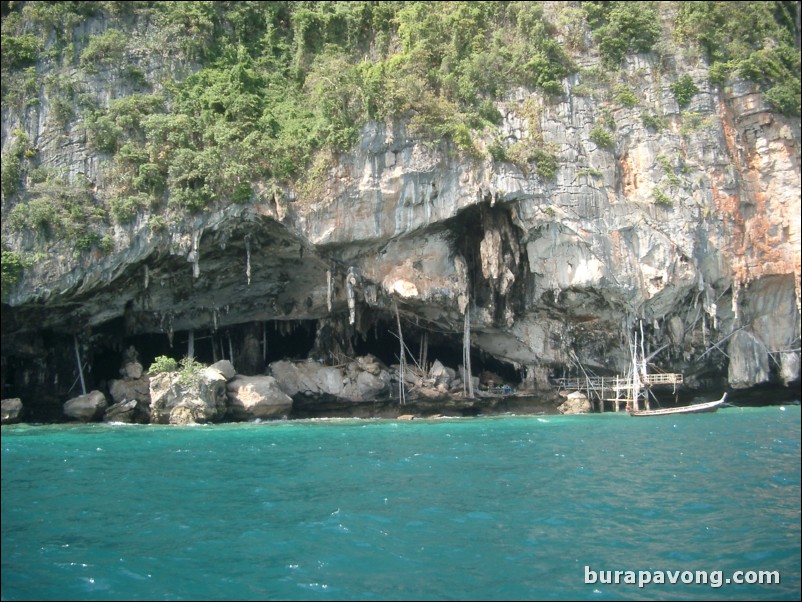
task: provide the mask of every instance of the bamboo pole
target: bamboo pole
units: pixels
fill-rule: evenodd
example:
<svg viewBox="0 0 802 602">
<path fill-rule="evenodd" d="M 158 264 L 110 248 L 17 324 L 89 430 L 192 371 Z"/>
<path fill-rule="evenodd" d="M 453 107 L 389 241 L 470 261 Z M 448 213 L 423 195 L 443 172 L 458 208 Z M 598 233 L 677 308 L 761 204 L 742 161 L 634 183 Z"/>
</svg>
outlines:
<svg viewBox="0 0 802 602">
<path fill-rule="evenodd" d="M 266 362 L 267 354 L 267 325 L 266 321 L 262 321 L 262 332 L 263 336 L 262 345 L 262 350 L 263 362 L 267 363 Z"/>
<path fill-rule="evenodd" d="M 394 306 L 397 320 L 398 336 L 400 343 L 400 352 L 399 359 L 400 357 L 399 376 L 399 401 L 400 405 L 405 405 L 405 392 L 404 388 L 405 372 L 405 360 L 406 356 L 401 325 L 399 310 L 396 302 L 394 300 Z"/>
<path fill-rule="evenodd" d="M 463 384 L 464 393 L 470 398 L 474 398 L 470 353 L 470 313 L 469 308 L 466 307 L 464 329 L 463 351 L 464 373 L 465 381 Z"/>
<path fill-rule="evenodd" d="M 86 396 L 86 388 L 83 371 L 82 364 L 77 336 L 78 335 L 74 334 L 74 347 L 81 385 L 82 394 Z"/>
</svg>

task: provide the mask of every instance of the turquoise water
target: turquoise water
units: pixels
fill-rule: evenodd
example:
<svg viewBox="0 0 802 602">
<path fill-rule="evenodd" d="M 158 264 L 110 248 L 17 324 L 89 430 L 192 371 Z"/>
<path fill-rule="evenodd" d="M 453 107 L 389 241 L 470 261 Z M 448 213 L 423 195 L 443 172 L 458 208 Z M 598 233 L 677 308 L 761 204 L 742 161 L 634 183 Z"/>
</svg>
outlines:
<svg viewBox="0 0 802 602">
<path fill-rule="evenodd" d="M 506 417 L 403 422 L 364 420 L 238 424 L 190 427 L 83 425 L 2 427 L 2 600 L 157 600 L 526 599 L 800 599 L 800 407 L 789 408 L 726 408 L 714 414 L 635 419 L 625 415 Z M 646 584 L 585 583 L 585 573 L 612 571 L 721 571 L 724 579 L 739 571 L 779 571 L 781 582 L 773 585 Z"/>
</svg>

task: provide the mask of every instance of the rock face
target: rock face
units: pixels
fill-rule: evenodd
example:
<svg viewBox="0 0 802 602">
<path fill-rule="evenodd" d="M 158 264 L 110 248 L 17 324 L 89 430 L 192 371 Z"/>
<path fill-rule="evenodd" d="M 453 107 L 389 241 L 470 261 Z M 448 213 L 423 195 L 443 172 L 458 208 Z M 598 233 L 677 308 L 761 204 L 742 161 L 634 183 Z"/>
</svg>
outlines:
<svg viewBox="0 0 802 602">
<path fill-rule="evenodd" d="M 581 364 L 600 373 L 623 373 L 628 367 L 631 336 L 642 333 L 645 354 L 661 351 L 654 361 L 666 370 L 685 373 L 688 387 L 744 387 L 800 382 L 800 121 L 773 113 L 755 88 L 739 82 L 720 88 L 710 85 L 706 63 L 694 55 L 663 56 L 637 55 L 626 57 L 622 74 L 639 99 L 635 107 L 616 104 L 608 90 L 588 95 L 584 73 L 600 67 L 597 56 L 582 56 L 585 69 L 562 80 L 563 94 L 548 98 L 533 90 L 517 89 L 496 104 L 507 150 L 536 132 L 557 158 L 553 178 L 489 154 L 489 143 L 476 131 L 480 156 L 466 155 L 449 142 L 430 143 L 415 137 L 404 122 L 370 122 L 362 128 L 355 148 L 334 158 L 312 194 L 288 184 L 284 190 L 260 190 L 249 202 L 217 206 L 206 214 L 178 216 L 162 229 L 152 229 L 148 208 L 130 223 L 109 229 L 112 251 L 91 256 L 73 253 L 69 242 L 52 241 L 11 287 L 3 304 L 3 380 L 32 395 L 39 381 L 61 393 L 77 378 L 75 351 L 96 358 L 87 379 L 110 380 L 99 359 L 116 351 L 121 339 L 150 337 L 149 345 L 188 344 L 189 332 L 203 334 L 207 364 L 224 354 L 257 372 L 268 362 L 284 393 L 355 399 L 385 398 L 392 394 L 388 371 L 350 364 L 348 359 L 370 351 L 388 365 L 398 361 L 397 321 L 408 336 L 430 333 L 440 347 L 458 355 L 467 311 L 473 351 L 511 367 L 529 388 L 548 388 L 548 375 Z M 15 142 L 14 128 L 23 127 L 41 162 L 94 182 L 96 198 L 108 200 L 110 172 L 86 142 L 84 127 L 55 131 L 54 103 L 42 103 L 33 120 L 3 111 L 3 152 Z M 192 402 L 179 403 L 177 376 L 151 379 L 150 404 L 152 422 L 216 421 L 225 414 L 225 376 L 208 379 Z M 307 362 L 271 361 L 271 335 L 287 348 L 301 343 L 284 329 L 309 324 L 313 337 L 297 356 L 315 358 Z M 132 92 L 103 71 L 89 82 L 103 104 Z M 670 89 L 681 74 L 689 74 L 699 89 L 686 110 L 680 109 Z M 605 149 L 592 141 L 591 131 L 603 114 L 615 124 L 615 145 Z M 3 242 L 23 254 L 35 252 L 34 238 L 5 231 Z M 667 126 L 656 131 L 641 119 L 647 109 L 661 116 Z M 432 367 L 431 377 L 447 388 L 455 377 Z M 115 402 L 143 400 L 143 394 L 114 391 Z M 54 361 L 29 362 L 46 356 L 54 344 Z M 127 376 L 136 380 L 136 365 Z"/>
</svg>

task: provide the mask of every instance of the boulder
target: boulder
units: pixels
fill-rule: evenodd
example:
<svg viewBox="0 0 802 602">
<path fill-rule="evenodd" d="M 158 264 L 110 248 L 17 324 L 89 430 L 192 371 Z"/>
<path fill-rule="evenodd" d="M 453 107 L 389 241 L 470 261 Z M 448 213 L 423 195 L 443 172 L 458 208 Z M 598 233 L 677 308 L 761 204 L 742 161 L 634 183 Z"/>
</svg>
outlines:
<svg viewBox="0 0 802 602">
<path fill-rule="evenodd" d="M 9 398 L 1 400 L 0 404 L 0 424 L 10 424 L 20 422 L 22 413 L 24 409 L 23 404 L 20 398 Z"/>
<path fill-rule="evenodd" d="M 71 399 L 64 403 L 63 410 L 65 415 L 69 418 L 84 422 L 88 422 L 98 420 L 102 417 L 108 405 L 105 395 L 99 391 L 95 390 L 88 393 Z"/>
<path fill-rule="evenodd" d="M 436 386 L 444 385 L 447 389 L 456 377 L 456 371 L 443 365 L 439 360 L 435 360 L 432 365 L 429 371 L 429 377 L 435 381 Z"/>
<path fill-rule="evenodd" d="M 150 422 L 160 424 L 185 424 L 215 422 L 222 420 L 227 410 L 226 380 L 216 369 L 205 368 L 191 379 L 178 372 L 166 372 L 153 375 L 150 379 Z"/>
<path fill-rule="evenodd" d="M 590 402 L 584 394 L 580 392 L 573 392 L 567 396 L 566 401 L 561 404 L 557 409 L 562 414 L 569 415 L 591 413 L 592 411 L 592 407 Z"/>
<path fill-rule="evenodd" d="M 138 362 L 135 361 L 126 363 L 120 371 L 123 377 L 129 379 L 138 379 L 142 377 L 143 373 L 143 369 L 142 365 Z"/>
<path fill-rule="evenodd" d="M 377 375 L 367 371 L 359 373 L 354 384 L 350 389 L 352 392 L 352 398 L 358 400 L 372 400 L 383 399 L 387 397 L 391 394 L 391 380 L 389 372 L 385 370 L 381 370 Z"/>
<path fill-rule="evenodd" d="M 142 407 L 136 399 L 118 402 L 108 407 L 103 418 L 104 422 L 133 423 L 148 423 L 148 415 L 147 406 Z"/>
<path fill-rule="evenodd" d="M 226 386 L 229 402 L 229 415 L 235 420 L 247 420 L 280 418 L 289 414 L 292 408 L 292 398 L 282 391 L 275 378 L 270 376 L 243 376 L 239 375 L 229 381 Z"/>
<path fill-rule="evenodd" d="M 298 394 L 313 395 L 329 395 L 337 397 L 343 397 L 344 387 L 344 375 L 339 368 L 326 366 L 314 360 L 298 362 L 283 360 L 270 364 L 270 370 L 272 375 L 277 381 L 283 392 L 292 397 Z"/>
<path fill-rule="evenodd" d="M 232 363 L 228 360 L 222 359 L 208 367 L 215 370 L 216 370 L 224 377 L 226 381 L 229 381 L 235 377 L 237 373 Z"/>
<path fill-rule="evenodd" d="M 137 379 L 121 379 L 109 381 L 109 392 L 114 403 L 119 403 L 124 401 L 135 400 L 147 406 L 150 404 L 150 380 L 148 376 Z"/>
</svg>

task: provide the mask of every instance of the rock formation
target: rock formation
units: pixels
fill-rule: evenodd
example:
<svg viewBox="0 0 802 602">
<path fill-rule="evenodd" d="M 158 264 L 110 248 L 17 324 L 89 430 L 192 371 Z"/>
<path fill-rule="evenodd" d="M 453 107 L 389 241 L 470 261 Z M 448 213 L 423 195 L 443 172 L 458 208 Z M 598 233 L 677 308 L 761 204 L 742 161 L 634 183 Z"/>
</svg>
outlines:
<svg viewBox="0 0 802 602">
<path fill-rule="evenodd" d="M 800 383 L 800 120 L 773 112 L 755 86 L 739 81 L 718 87 L 711 84 L 704 59 L 679 52 L 670 55 L 630 54 L 623 61 L 621 75 L 639 97 L 635 105 L 617 103 L 606 88 L 588 75 L 599 57 L 583 56 L 584 68 L 562 80 L 562 94 L 548 97 L 535 90 L 516 88 L 495 104 L 506 151 L 538 135 L 557 161 L 551 178 L 487 151 L 492 141 L 475 132 L 481 154 L 462 153 L 451 141 L 423 141 L 403 119 L 364 124 L 354 148 L 335 157 L 310 190 L 289 184 L 282 190 L 260 188 L 248 202 L 217 205 L 203 214 L 167 213 L 164 227 L 154 229 L 151 209 L 144 207 L 132 222 L 109 229 L 110 251 L 75 254 L 71 240 L 51 241 L 43 253 L 32 236 L 6 228 L 7 196 L 3 201 L 3 244 L 32 259 L 4 292 L 2 315 L 3 392 L 34 403 L 42 388 L 66 398 L 82 363 L 92 384 L 113 380 L 127 345 L 139 347 L 145 365 L 160 353 L 181 357 L 190 349 L 207 364 L 223 358 L 256 374 L 268 368 L 286 395 L 309 394 L 362 399 L 391 398 L 390 372 L 380 366 L 359 366 L 352 358 L 371 353 L 387 366 L 400 361 L 394 307 L 398 308 L 410 359 L 424 350 L 417 340 L 427 333 L 430 346 L 455 357 L 460 353 L 465 312 L 469 317 L 473 354 L 518 386 L 547 390 L 550 377 L 583 367 L 606 375 L 627 370 L 632 332 L 643 329 L 645 350 L 661 368 L 686 374 L 686 383 L 694 389 Z M 55 97 L 47 96 L 23 113 L 3 109 L 2 130 L 4 153 L 24 133 L 42 164 L 91 182 L 97 199 L 107 198 L 111 176 L 102 154 L 90 149 L 81 123 L 57 127 Z M 245 408 L 242 375 L 233 380 L 216 374 L 204 381 L 211 398 L 184 402 L 176 376 L 150 379 L 151 420 L 158 423 L 222 420 L 226 390 Z M 103 103 L 133 92 L 110 71 L 99 71 L 84 82 Z M 681 74 L 689 74 L 699 90 L 682 109 L 670 89 Z M 614 145 L 602 147 L 590 135 L 602 117 L 615 124 Z M 428 376 L 447 390 L 456 376 L 435 363 Z M 144 399 L 143 391 L 120 392 L 117 379 L 110 394 L 116 403 Z M 650 111 L 662 117 L 666 127 L 655 130 L 641 116 Z"/>
</svg>

